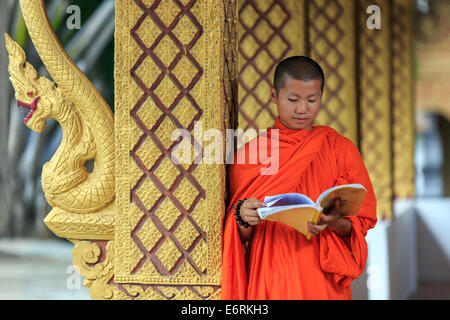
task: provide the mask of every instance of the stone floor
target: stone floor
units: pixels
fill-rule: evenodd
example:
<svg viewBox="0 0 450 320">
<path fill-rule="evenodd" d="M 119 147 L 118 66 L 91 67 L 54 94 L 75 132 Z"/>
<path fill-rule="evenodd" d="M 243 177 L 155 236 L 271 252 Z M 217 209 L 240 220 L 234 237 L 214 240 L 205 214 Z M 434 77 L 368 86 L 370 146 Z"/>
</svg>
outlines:
<svg viewBox="0 0 450 320">
<path fill-rule="evenodd" d="M 72 252 L 73 244 L 67 241 L 59 240 L 46 240 L 20 239 L 18 240 L 0 239 L 0 300 L 71 300 L 90 299 L 89 293 L 89 289 L 83 286 L 83 278 L 78 276 L 72 266 Z"/>
<path fill-rule="evenodd" d="M 72 252 L 73 244 L 65 240 L 0 239 L 0 300 L 77 300 L 90 299 L 89 290 L 82 285 L 84 279 L 75 273 L 72 266 Z M 437 300 L 450 300 L 450 284 L 420 284 L 417 292 L 410 297 L 411 300 L 426 300 L 430 299 Z"/>
</svg>

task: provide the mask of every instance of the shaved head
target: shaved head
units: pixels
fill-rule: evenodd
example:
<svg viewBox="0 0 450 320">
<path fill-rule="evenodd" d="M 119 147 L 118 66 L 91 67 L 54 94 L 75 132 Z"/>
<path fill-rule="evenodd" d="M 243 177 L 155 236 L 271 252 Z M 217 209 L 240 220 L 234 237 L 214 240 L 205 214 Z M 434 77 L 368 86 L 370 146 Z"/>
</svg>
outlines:
<svg viewBox="0 0 450 320">
<path fill-rule="evenodd" d="M 323 90 L 325 83 L 325 77 L 322 69 L 318 63 L 311 59 L 307 57 L 303 56 L 294 56 L 285 59 L 279 63 L 275 70 L 274 79 L 274 87 L 277 93 L 285 86 L 285 79 L 290 78 L 307 82 L 311 80 L 321 80 L 321 90 Z"/>
</svg>

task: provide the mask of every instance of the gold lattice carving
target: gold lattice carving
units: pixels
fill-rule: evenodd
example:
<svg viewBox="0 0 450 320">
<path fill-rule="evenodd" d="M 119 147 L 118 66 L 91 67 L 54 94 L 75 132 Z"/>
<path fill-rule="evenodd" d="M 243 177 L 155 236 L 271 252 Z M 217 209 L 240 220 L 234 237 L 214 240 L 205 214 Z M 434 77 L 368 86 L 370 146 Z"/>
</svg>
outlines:
<svg viewBox="0 0 450 320">
<path fill-rule="evenodd" d="M 276 105 L 270 101 L 270 90 L 273 80 L 273 73 L 278 62 L 289 56 L 305 54 L 304 23 L 304 0 L 288 0 L 258 1 L 244 0 L 239 2 L 239 91 L 238 95 L 239 109 L 239 128 L 244 130 L 266 128 L 274 124 L 277 113 Z M 247 141 L 250 136 L 242 137 L 240 144 Z"/>
<path fill-rule="evenodd" d="M 356 110 L 357 106 L 355 70 L 356 66 L 355 25 L 355 2 L 346 0 L 313 0 L 307 1 L 308 23 L 308 44 L 310 56 L 323 67 L 326 78 L 326 86 L 322 104 L 322 108 L 318 115 L 316 123 L 330 126 L 353 141 L 357 143 L 357 125 Z"/>
<path fill-rule="evenodd" d="M 403 198 L 414 197 L 415 192 L 414 185 L 414 144 L 415 140 L 414 117 L 413 82 L 412 39 L 412 31 L 414 8 L 414 1 L 410 0 L 398 0 L 392 2 L 392 31 L 393 69 L 392 73 L 393 77 L 393 140 L 394 198 Z"/>
<path fill-rule="evenodd" d="M 185 129 L 192 133 L 192 151 L 206 145 L 194 132 L 195 122 L 200 120 L 203 132 L 211 128 L 216 128 L 224 132 L 228 122 L 218 115 L 226 114 L 227 91 L 223 82 L 226 49 L 223 45 L 225 37 L 225 17 L 228 1 L 220 2 L 204 0 L 180 1 L 148 1 L 116 2 L 116 61 L 120 61 L 115 67 L 117 105 L 115 111 L 117 173 L 116 171 L 117 213 L 115 235 L 115 251 L 117 258 L 114 264 L 114 281 L 132 287 L 138 298 L 217 298 L 221 279 L 221 255 L 220 248 L 222 221 L 224 211 L 225 165 L 200 163 L 184 164 L 175 164 L 170 157 L 172 151 L 179 142 L 171 139 L 174 129 Z M 147 36 L 145 29 L 151 26 L 153 32 Z M 232 80 L 233 74 L 226 79 Z"/>
<path fill-rule="evenodd" d="M 377 200 L 378 217 L 390 218 L 392 214 L 392 167 L 391 109 L 391 74 L 390 63 L 391 59 L 390 16 L 390 1 L 386 0 L 359 0 L 359 24 L 358 28 L 359 36 L 359 57 L 360 114 L 360 142 L 361 152 L 372 182 Z M 371 5 L 378 5 L 383 13 L 381 17 L 381 29 L 372 30 L 366 27 L 367 15 L 364 9 Z"/>
<path fill-rule="evenodd" d="M 84 285 L 90 289 L 89 293 L 92 299 L 101 300 L 155 300 L 168 299 L 172 300 L 215 299 L 219 299 L 220 290 L 215 286 L 188 286 L 178 285 L 166 286 L 135 284 L 119 284 L 114 281 L 114 262 L 115 256 L 114 245 L 115 241 L 92 241 L 70 240 L 75 244 L 73 252 L 73 263 L 78 268 L 80 275 L 85 278 Z"/>
<path fill-rule="evenodd" d="M 284 58 L 294 55 L 309 55 L 321 64 L 327 77 L 322 109 L 318 116 L 316 124 L 329 125 L 356 142 L 357 138 L 356 99 L 356 82 L 355 10 L 355 3 L 344 0 L 322 0 L 300 1 L 289 0 L 259 1 L 241 1 L 239 14 L 240 22 L 239 34 L 240 42 L 240 53 L 239 64 L 240 76 L 239 99 L 239 127 L 243 129 L 251 129 L 266 128 L 273 125 L 277 113 L 276 106 L 270 102 L 270 89 L 276 64 Z M 242 138 L 241 143 L 249 139 Z"/>
</svg>

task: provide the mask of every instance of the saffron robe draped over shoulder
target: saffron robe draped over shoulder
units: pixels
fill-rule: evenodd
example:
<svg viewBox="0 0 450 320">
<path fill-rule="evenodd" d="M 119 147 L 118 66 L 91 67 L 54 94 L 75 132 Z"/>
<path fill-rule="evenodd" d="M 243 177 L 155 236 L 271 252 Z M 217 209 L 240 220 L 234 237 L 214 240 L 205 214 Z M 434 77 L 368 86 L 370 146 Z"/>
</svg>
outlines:
<svg viewBox="0 0 450 320">
<path fill-rule="evenodd" d="M 377 222 L 376 211 L 376 200 L 370 179 L 357 147 L 348 139 L 338 134 L 334 129 L 323 126 L 315 126 L 310 130 L 293 130 L 286 127 L 277 119 L 274 127 L 268 129 L 267 137 L 261 136 L 239 149 L 229 170 L 230 200 L 227 210 L 222 240 L 223 256 L 221 299 L 352 299 L 351 281 L 359 276 L 364 270 L 367 258 L 367 245 L 365 238 L 368 229 L 373 228 Z M 240 238 L 234 214 L 234 206 L 239 199 L 257 198 L 263 202 L 264 197 L 284 193 L 303 193 L 315 201 L 324 190 L 334 186 L 359 182 L 368 190 L 361 208 L 356 216 L 344 217 L 351 221 L 352 229 L 350 237 L 341 237 L 328 227 L 310 240 L 296 230 L 279 222 L 263 221 L 254 227 L 245 254 Z M 279 139 L 279 166 L 277 171 L 270 175 L 261 175 L 261 169 L 267 166 L 257 148 L 265 147 L 269 150 L 272 143 L 272 129 L 278 129 Z M 252 165 L 249 158 L 258 153 L 257 161 Z M 237 163 L 238 157 L 245 157 L 245 163 Z M 275 155 L 269 151 L 268 156 Z"/>
</svg>

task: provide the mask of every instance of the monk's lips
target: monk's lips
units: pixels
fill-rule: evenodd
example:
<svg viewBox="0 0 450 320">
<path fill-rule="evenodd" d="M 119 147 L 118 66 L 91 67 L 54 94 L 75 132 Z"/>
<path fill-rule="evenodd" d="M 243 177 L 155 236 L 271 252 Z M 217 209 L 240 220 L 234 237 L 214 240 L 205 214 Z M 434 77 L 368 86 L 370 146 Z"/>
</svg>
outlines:
<svg viewBox="0 0 450 320">
<path fill-rule="evenodd" d="M 30 109 L 29 110 L 25 118 L 24 117 L 24 122 L 26 123 L 30 120 L 34 113 L 37 108 L 37 104 L 39 99 L 39 97 L 37 97 L 29 104 L 28 104 L 22 101 L 18 100 L 17 101 L 18 106 L 21 107 L 28 109 Z"/>
</svg>

